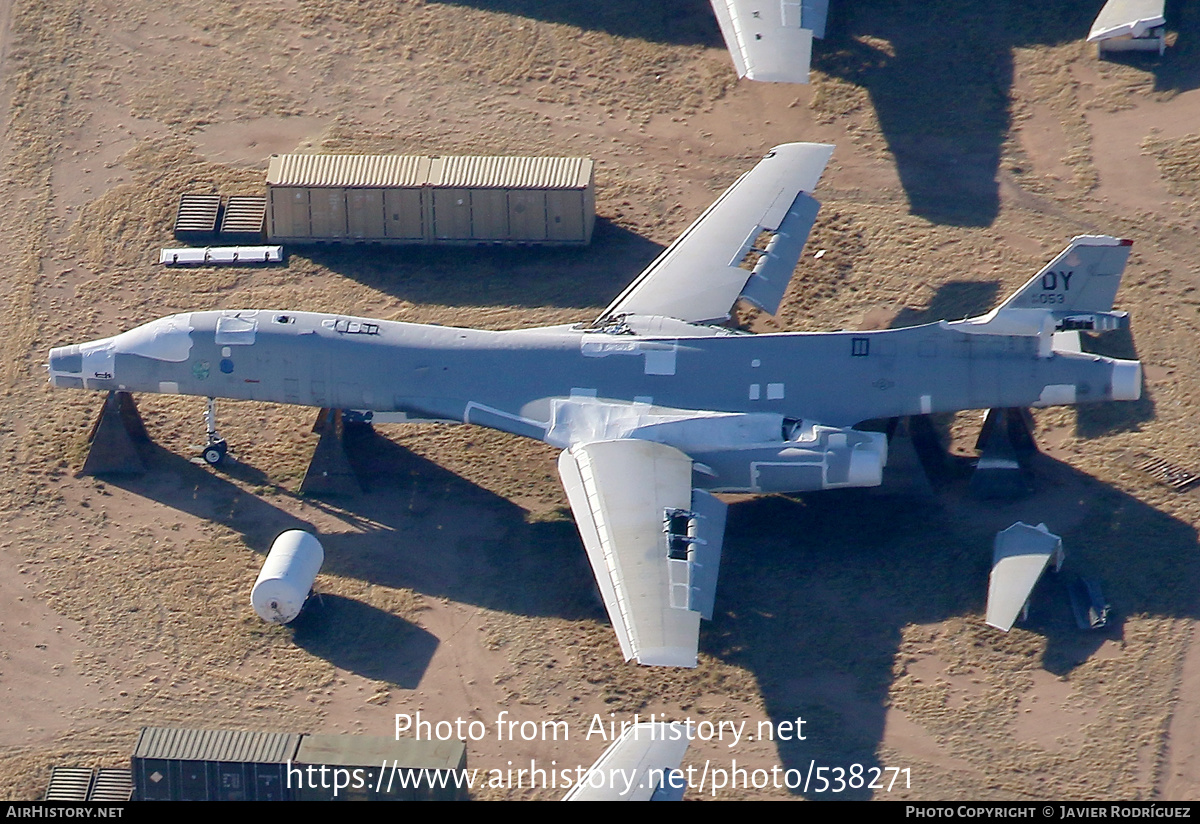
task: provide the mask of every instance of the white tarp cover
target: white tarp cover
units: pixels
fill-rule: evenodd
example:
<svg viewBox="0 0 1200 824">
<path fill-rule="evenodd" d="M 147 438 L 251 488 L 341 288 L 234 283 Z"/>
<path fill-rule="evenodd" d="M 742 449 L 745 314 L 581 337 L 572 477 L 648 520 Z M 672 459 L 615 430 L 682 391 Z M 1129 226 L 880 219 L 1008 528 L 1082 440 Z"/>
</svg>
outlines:
<svg viewBox="0 0 1200 824">
<path fill-rule="evenodd" d="M 276 263 L 282 261 L 282 246 L 241 246 L 194 248 L 166 248 L 161 250 L 159 263 L 166 265 L 216 265 Z"/>
<path fill-rule="evenodd" d="M 1165 23 L 1164 12 L 1165 0 L 1109 0 L 1095 20 L 1088 37 L 1088 43 L 1124 36 L 1141 37 L 1150 30 Z"/>
</svg>

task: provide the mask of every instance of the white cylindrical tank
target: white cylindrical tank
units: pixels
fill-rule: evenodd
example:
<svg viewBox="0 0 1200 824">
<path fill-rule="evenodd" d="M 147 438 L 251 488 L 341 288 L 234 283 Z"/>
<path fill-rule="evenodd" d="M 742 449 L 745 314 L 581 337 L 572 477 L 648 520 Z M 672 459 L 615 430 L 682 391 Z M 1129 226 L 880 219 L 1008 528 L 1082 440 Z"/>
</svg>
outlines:
<svg viewBox="0 0 1200 824">
<path fill-rule="evenodd" d="M 254 610 L 261 618 L 272 623 L 285 624 L 296 618 L 305 602 L 323 562 L 323 548 L 315 536 L 302 530 L 289 530 L 280 534 L 274 541 L 252 590 L 251 599 Z"/>
</svg>

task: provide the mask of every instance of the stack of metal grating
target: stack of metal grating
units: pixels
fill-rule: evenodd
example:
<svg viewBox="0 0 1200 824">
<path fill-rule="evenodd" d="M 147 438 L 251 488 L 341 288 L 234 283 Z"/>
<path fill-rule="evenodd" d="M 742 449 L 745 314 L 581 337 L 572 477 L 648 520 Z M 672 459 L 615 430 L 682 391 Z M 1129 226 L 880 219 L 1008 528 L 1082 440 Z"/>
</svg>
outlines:
<svg viewBox="0 0 1200 824">
<path fill-rule="evenodd" d="M 222 243 L 259 243 L 263 241 L 266 210 L 266 197 L 257 195 L 228 196 L 220 228 Z"/>
<path fill-rule="evenodd" d="M 180 199 L 174 229 L 174 236 L 181 241 L 209 243 L 216 237 L 221 204 L 221 196 L 213 194 L 183 194 Z"/>
<path fill-rule="evenodd" d="M 96 770 L 83 767 L 54 767 L 52 771 L 49 785 L 44 798 L 45 801 L 68 802 L 127 802 L 131 800 L 133 787 L 130 769 L 114 768 L 100 768 Z"/>
</svg>

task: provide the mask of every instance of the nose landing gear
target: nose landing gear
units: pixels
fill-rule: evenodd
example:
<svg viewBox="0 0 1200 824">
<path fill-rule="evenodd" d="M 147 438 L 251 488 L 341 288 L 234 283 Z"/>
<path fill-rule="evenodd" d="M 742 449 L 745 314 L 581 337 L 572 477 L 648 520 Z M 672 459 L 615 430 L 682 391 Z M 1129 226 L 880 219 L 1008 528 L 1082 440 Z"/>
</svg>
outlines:
<svg viewBox="0 0 1200 824">
<path fill-rule="evenodd" d="M 201 454 L 203 461 L 211 466 L 220 466 L 226 461 L 228 446 L 226 440 L 221 438 L 216 428 L 216 399 L 209 397 L 207 403 L 205 413 L 206 441 Z"/>
</svg>

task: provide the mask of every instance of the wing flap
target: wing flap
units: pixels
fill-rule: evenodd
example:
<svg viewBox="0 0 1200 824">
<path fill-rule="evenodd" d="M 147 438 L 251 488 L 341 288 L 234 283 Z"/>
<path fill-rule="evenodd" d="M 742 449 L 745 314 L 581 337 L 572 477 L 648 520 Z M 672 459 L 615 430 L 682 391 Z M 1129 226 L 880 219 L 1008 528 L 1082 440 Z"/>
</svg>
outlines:
<svg viewBox="0 0 1200 824">
<path fill-rule="evenodd" d="M 645 665 L 694 667 L 697 663 L 699 621 L 703 613 L 711 617 L 724 527 L 725 505 L 706 493 L 691 489 L 692 460 L 674 447 L 633 438 L 577 445 L 559 455 L 559 470 L 595 576 L 624 656 Z"/>
<path fill-rule="evenodd" d="M 699 612 L 702 618 L 712 620 L 727 511 L 727 505 L 703 490 L 693 489 L 691 511 L 695 516 L 692 520 L 695 540 L 692 546 L 693 554 L 690 579 L 689 598 L 689 607 Z"/>
<path fill-rule="evenodd" d="M 830 145 L 796 143 L 775 147 L 749 172 L 741 177 L 617 297 L 601 316 L 601 321 L 623 314 L 667 316 L 692 323 L 720 322 L 728 318 L 733 304 L 742 294 L 772 312 L 777 308 L 813 224 L 819 204 L 805 193 L 813 191 L 833 151 Z M 758 251 L 764 270 L 752 286 L 747 286 L 752 273 L 740 265 L 750 251 Z M 773 235 L 762 250 L 754 246 L 764 231 Z"/>
<path fill-rule="evenodd" d="M 744 287 L 741 296 L 769 314 L 775 314 L 782 300 L 806 241 L 815 221 L 819 208 L 819 202 L 802 192 L 795 200 L 759 259 Z"/>
</svg>

